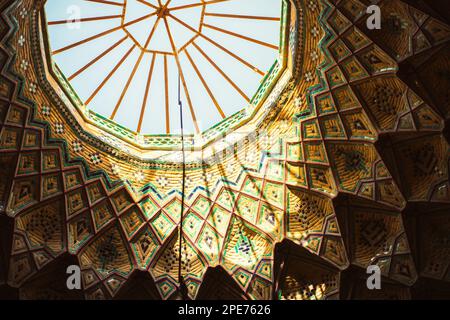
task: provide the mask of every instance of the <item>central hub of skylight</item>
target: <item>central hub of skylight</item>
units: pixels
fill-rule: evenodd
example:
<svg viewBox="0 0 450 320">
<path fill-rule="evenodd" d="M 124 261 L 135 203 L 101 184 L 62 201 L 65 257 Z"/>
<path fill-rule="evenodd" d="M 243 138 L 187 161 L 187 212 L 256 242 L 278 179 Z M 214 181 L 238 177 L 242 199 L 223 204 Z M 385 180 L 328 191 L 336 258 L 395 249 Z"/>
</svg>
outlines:
<svg viewBox="0 0 450 320">
<path fill-rule="evenodd" d="M 197 36 L 201 31 L 203 5 L 197 3 L 193 3 L 185 5 L 170 6 L 172 2 L 181 2 L 172 0 L 163 4 L 156 1 L 127 0 L 124 12 L 125 17 L 122 23 L 123 27 L 137 45 L 143 50 L 147 52 L 154 52 L 172 55 L 173 53 L 172 41 L 175 48 L 179 50 L 185 46 Z M 183 22 L 188 26 L 184 26 L 181 22 L 179 25 L 171 23 L 176 19 Z"/>
<path fill-rule="evenodd" d="M 283 60 L 280 44 L 286 33 L 279 31 L 282 24 L 282 9 L 287 6 L 286 0 L 121 0 L 96 1 L 74 0 L 47 0 L 45 8 L 52 58 L 70 84 L 82 104 L 80 108 L 101 126 L 127 136 L 175 134 L 180 132 L 179 97 L 183 105 L 184 133 L 201 133 L 224 121 L 235 124 L 243 117 L 236 119 L 236 114 L 251 105 L 256 94 L 260 102 L 262 88 L 271 88 L 267 83 L 276 77 L 266 76 L 274 64 Z M 273 68 L 277 72 L 282 68 Z"/>
</svg>

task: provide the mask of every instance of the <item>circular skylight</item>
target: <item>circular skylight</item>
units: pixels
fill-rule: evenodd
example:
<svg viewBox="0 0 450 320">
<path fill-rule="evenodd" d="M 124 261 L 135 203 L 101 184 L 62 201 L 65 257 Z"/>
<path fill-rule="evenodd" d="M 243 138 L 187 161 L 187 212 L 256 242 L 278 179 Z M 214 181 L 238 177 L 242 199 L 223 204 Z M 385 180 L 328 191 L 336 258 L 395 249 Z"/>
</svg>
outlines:
<svg viewBox="0 0 450 320">
<path fill-rule="evenodd" d="M 53 59 L 84 103 L 89 109 L 127 128 L 142 134 L 159 134 L 178 133 L 180 128 L 178 97 L 179 92 L 183 103 L 185 132 L 200 133 L 246 107 L 261 84 L 262 80 L 279 56 L 281 0 L 59 0 L 47 0 L 45 10 Z"/>
</svg>

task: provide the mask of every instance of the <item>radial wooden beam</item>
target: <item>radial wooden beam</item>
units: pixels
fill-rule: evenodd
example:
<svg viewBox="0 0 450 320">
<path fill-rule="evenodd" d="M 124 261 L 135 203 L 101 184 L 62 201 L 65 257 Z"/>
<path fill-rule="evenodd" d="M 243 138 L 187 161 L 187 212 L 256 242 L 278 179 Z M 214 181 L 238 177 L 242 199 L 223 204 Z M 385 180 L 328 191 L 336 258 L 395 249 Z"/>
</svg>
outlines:
<svg viewBox="0 0 450 320">
<path fill-rule="evenodd" d="M 103 16 L 95 17 L 84 18 L 69 20 L 64 20 L 50 21 L 49 20 L 48 25 L 54 25 L 69 24 L 83 22 L 88 22 L 106 20 L 110 20 L 115 19 L 122 18 L 122 15 L 111 15 L 107 16 Z"/>
<path fill-rule="evenodd" d="M 224 18 L 239 19 L 259 20 L 268 21 L 276 21 L 278 22 L 282 19 L 275 17 L 260 16 L 240 15 L 233 14 L 213 13 L 209 13 L 205 12 L 205 16 L 218 17 Z"/>
<path fill-rule="evenodd" d="M 159 7 L 158 10 L 162 13 L 165 11 L 160 9 L 168 9 L 169 6 L 172 0 L 165 1 L 167 2 L 163 5 L 161 0 L 158 0 Z"/>
<path fill-rule="evenodd" d="M 148 51 L 148 47 L 161 20 L 161 16 L 158 15 L 158 16 L 152 28 L 148 38 L 147 39 L 146 43 L 142 46 L 140 45 L 138 40 L 126 29 L 125 30 L 128 36 L 132 38 L 134 42 L 138 45 L 140 49 L 144 51 Z M 159 53 L 156 51 L 150 51 L 153 53 Z"/>
<path fill-rule="evenodd" d="M 112 1 L 100 0 L 85 0 L 83 1 L 90 2 L 99 3 L 108 5 L 119 6 L 123 7 L 126 4 L 124 3 L 120 3 Z"/>
<path fill-rule="evenodd" d="M 59 49 L 52 52 L 53 56 L 63 52 L 89 42 L 102 37 L 110 34 L 121 29 L 123 27 L 120 26 L 113 28 L 100 33 L 69 45 Z"/>
<path fill-rule="evenodd" d="M 194 41 L 193 45 L 203 56 L 227 81 L 248 103 L 251 99 L 242 91 L 238 85 L 236 85 L 230 77 L 210 58 Z"/>
<path fill-rule="evenodd" d="M 168 67 L 167 55 L 164 55 L 164 68 L 165 96 L 165 108 L 166 128 L 166 133 L 170 135 L 170 113 L 169 96 Z"/>
<path fill-rule="evenodd" d="M 265 73 L 245 60 L 224 47 L 209 37 L 200 32 L 199 32 L 181 20 L 169 13 L 169 16 L 176 21 L 188 29 L 195 33 L 223 51 L 246 66 L 255 72 L 264 77 Z"/>
<path fill-rule="evenodd" d="M 128 36 L 124 36 L 124 37 L 115 43 L 110 47 L 97 56 L 81 68 L 71 75 L 68 79 L 70 81 L 77 77 L 79 75 L 87 69 L 97 62 L 122 43 L 128 38 Z"/>
<path fill-rule="evenodd" d="M 89 105 L 89 104 L 95 97 L 98 93 L 109 80 L 123 63 L 128 57 L 131 53 L 136 47 L 136 45 L 133 45 L 128 51 L 121 59 L 119 62 L 107 76 L 102 82 L 94 91 L 88 99 L 86 100 L 85 105 Z"/>
<path fill-rule="evenodd" d="M 276 50 L 278 50 L 278 46 L 262 41 L 247 37 L 241 34 L 237 33 L 227 30 L 208 24 L 204 23 L 203 26 L 210 29 L 215 30 L 228 35 L 241 39 L 258 44 L 262 46 L 270 48 Z"/>
<path fill-rule="evenodd" d="M 279 50 L 278 46 L 274 45 L 255 39 L 246 36 L 227 30 L 214 26 L 207 24 L 204 23 L 203 26 L 210 29 L 226 34 L 245 40 L 260 45 L 276 50 Z"/>
<path fill-rule="evenodd" d="M 149 44 L 152 38 L 158 22 L 161 19 L 158 16 L 157 20 L 146 41 L 143 48 L 141 48 L 141 52 L 139 56 L 138 60 L 133 69 L 122 92 L 120 97 L 115 107 L 111 116 L 112 121 L 115 117 L 125 96 L 134 77 L 142 61 L 142 59 Z M 142 120 L 141 118 L 139 124 L 138 128 L 138 132 L 140 132 L 140 129 Z M 143 116 L 143 112 L 141 112 L 141 116 Z M 153 67 L 151 70 L 153 71 Z"/>
<path fill-rule="evenodd" d="M 202 32 L 203 24 L 205 19 L 206 7 L 207 9 L 206 5 L 202 7 L 201 19 L 200 20 L 199 32 Z"/>
<path fill-rule="evenodd" d="M 155 33 L 158 26 L 161 20 L 161 18 L 162 17 L 158 16 L 153 26 L 146 43 L 144 47 L 144 50 L 146 50 L 149 45 L 154 34 Z"/>
<path fill-rule="evenodd" d="M 201 6 L 224 2 L 230 1 L 232 0 L 211 0 L 209 1 L 203 1 L 199 3 L 190 4 L 178 6 L 170 8 L 169 9 L 170 11 L 174 11 L 179 10 L 191 8 Z"/>
<path fill-rule="evenodd" d="M 224 120 L 226 118 L 225 114 L 217 101 L 217 100 L 209 87 L 194 61 L 193 60 L 187 49 L 186 48 L 185 53 L 186 55 L 191 64 L 202 83 L 207 92 L 214 104 L 219 113 Z"/>
<path fill-rule="evenodd" d="M 153 54 L 148 76 L 146 85 L 145 92 L 142 105 L 137 129 L 137 132 L 140 133 L 142 128 L 142 124 L 144 119 L 148 97 L 150 91 L 150 87 L 152 79 L 155 62 L 156 58 L 156 54 Z"/>
<path fill-rule="evenodd" d="M 139 2 L 154 9 L 158 9 L 158 7 L 147 1 L 143 0 L 136 0 Z"/>
<path fill-rule="evenodd" d="M 148 14 L 136 19 L 131 21 L 124 24 L 123 23 L 123 27 L 127 27 L 129 26 L 137 23 L 147 19 L 157 14 L 155 13 L 157 12 L 153 12 L 153 13 Z"/>
<path fill-rule="evenodd" d="M 181 47 L 178 50 L 179 55 L 182 52 L 190 45 L 200 36 L 198 34 L 193 37 Z"/>
<path fill-rule="evenodd" d="M 197 133 L 200 133 L 195 112 L 187 86 L 181 66 L 177 49 L 174 42 L 170 29 L 167 19 L 167 17 L 163 17 L 168 36 L 172 47 L 172 49 L 175 59 L 179 72 L 181 80 L 187 100 L 194 126 Z"/>
<path fill-rule="evenodd" d="M 113 121 L 122 103 L 125 96 L 134 77 L 141 62 L 145 52 L 141 50 L 140 56 L 139 54 L 138 60 L 133 68 L 133 69 L 122 91 L 118 101 L 116 105 L 110 118 Z"/>
<path fill-rule="evenodd" d="M 129 22 L 121 26 L 118 26 L 95 35 L 84 39 L 69 45 L 57 50 L 53 51 L 52 54 L 55 55 L 76 47 L 80 45 L 85 44 L 89 42 L 110 34 L 123 28 L 134 24 L 151 17 L 152 16 L 156 14 L 157 13 L 151 13 L 151 14 L 144 16 Z"/>
</svg>

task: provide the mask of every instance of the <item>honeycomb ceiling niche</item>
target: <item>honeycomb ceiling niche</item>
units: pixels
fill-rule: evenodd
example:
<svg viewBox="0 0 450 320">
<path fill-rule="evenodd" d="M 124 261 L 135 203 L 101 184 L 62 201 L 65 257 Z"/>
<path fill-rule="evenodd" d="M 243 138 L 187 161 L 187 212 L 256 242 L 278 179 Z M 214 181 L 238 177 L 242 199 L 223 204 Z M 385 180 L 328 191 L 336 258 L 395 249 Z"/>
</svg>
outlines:
<svg viewBox="0 0 450 320">
<path fill-rule="evenodd" d="M 228 299 L 251 300 L 386 299 L 450 299 L 450 185 L 449 180 L 450 58 L 450 20 L 441 14 L 449 5 L 445 0 L 430 4 L 415 1 L 381 0 L 383 30 L 368 30 L 366 9 L 371 0 L 281 0 L 249 1 L 183 0 L 159 1 L 5 0 L 0 5 L 0 299 Z M 73 264 L 81 267 L 82 290 L 68 291 L 66 268 Z M 367 290 L 367 266 L 378 265 L 382 272 L 382 290 Z M 179 97 L 186 126 L 185 136 L 179 133 Z"/>
</svg>

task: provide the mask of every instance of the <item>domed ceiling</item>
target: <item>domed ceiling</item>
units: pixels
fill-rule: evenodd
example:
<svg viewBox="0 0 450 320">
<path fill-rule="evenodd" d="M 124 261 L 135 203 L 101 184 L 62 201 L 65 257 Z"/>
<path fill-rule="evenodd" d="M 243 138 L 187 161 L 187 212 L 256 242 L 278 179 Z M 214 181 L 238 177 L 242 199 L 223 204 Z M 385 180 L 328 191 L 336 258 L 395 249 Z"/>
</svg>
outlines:
<svg viewBox="0 0 450 320">
<path fill-rule="evenodd" d="M 199 134 L 248 106 L 267 74 L 278 59 L 282 64 L 283 57 L 279 45 L 281 40 L 280 26 L 283 0 L 267 0 L 262 7 L 257 0 L 239 1 L 208 1 L 204 2 L 187 0 L 103 2 L 49 0 L 45 7 L 52 56 L 86 107 L 102 116 L 136 132 L 144 134 L 168 134 L 180 131 L 178 91 L 180 84 L 180 97 L 185 103 L 184 131 Z M 72 17 L 67 19 L 68 11 Z"/>
<path fill-rule="evenodd" d="M 193 299 L 399 299 L 448 297 L 450 279 L 448 237 L 450 229 L 449 150 L 450 26 L 435 7 L 396 0 L 380 1 L 383 30 L 367 30 L 366 0 L 321 1 L 309 0 L 271 1 L 219 1 L 102 1 L 10 0 L 1 4 L 0 47 L 1 74 L 0 79 L 0 224 L 1 230 L 0 265 L 0 295 L 7 291 L 19 298 L 158 299 L 188 298 Z M 377 264 L 383 273 L 382 290 L 370 291 L 366 289 L 366 267 Z M 66 271 L 69 264 L 82 267 L 82 291 L 66 290 Z M 178 87 L 189 134 L 177 134 Z M 106 32 L 105 39 L 85 40 Z M 211 74 L 216 71 L 223 84 Z"/>
</svg>

